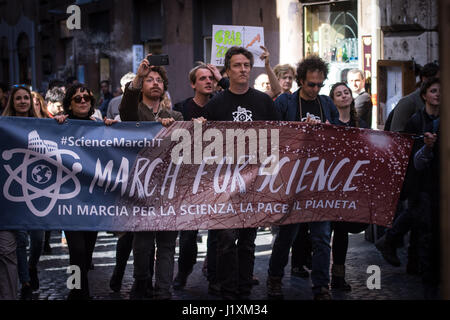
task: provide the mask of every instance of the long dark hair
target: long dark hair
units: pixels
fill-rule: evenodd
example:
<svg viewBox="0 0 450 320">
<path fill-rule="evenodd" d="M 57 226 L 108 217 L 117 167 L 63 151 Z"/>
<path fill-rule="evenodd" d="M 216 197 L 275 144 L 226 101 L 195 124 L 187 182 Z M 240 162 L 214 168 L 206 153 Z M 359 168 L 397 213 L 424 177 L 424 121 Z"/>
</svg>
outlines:
<svg viewBox="0 0 450 320">
<path fill-rule="evenodd" d="M 33 102 L 33 98 L 30 90 L 28 87 L 21 85 L 16 85 L 18 86 L 13 86 L 5 109 L 2 114 L 4 116 L 17 116 L 16 111 L 14 107 L 14 102 L 15 94 L 20 90 L 25 90 L 28 94 L 30 98 L 30 107 L 28 111 L 28 117 L 37 117 L 37 116 L 34 110 Z"/>
<path fill-rule="evenodd" d="M 355 127 L 359 127 L 359 117 L 356 110 L 355 106 L 355 102 L 353 96 L 352 97 L 352 101 L 350 105 L 350 123 L 354 123 L 355 125 Z M 331 88 L 329 95 L 329 96 L 334 102 L 334 92 L 338 86 L 345 86 L 349 91 L 351 95 L 351 90 L 345 82 L 337 82 L 339 83 L 335 83 Z"/>
<path fill-rule="evenodd" d="M 94 114 L 95 110 L 95 98 L 92 93 L 90 89 L 85 86 L 84 84 L 79 83 L 73 85 L 68 88 L 64 97 L 63 102 L 64 113 L 69 115 L 69 118 L 73 117 L 73 113 L 71 109 L 70 111 L 70 107 L 72 100 L 72 98 L 76 93 L 79 88 L 81 93 L 82 93 L 86 91 L 89 95 L 91 98 L 91 102 L 90 100 L 91 106 L 88 114 L 88 118 L 89 117 Z"/>
</svg>

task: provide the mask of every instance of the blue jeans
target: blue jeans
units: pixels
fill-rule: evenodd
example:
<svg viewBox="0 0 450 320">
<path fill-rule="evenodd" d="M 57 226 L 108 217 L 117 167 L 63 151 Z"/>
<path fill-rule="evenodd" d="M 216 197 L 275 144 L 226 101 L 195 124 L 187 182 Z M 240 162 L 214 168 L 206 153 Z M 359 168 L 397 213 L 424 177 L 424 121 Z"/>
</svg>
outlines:
<svg viewBox="0 0 450 320">
<path fill-rule="evenodd" d="M 330 279 L 329 271 L 330 265 L 330 258 L 331 248 L 330 244 L 331 236 L 331 226 L 330 222 L 311 222 L 309 225 L 311 235 L 312 249 L 313 253 L 312 260 L 312 268 L 311 277 L 314 293 L 319 292 L 321 287 L 328 288 Z M 274 243 L 269 263 L 269 268 L 268 272 L 269 276 L 278 277 L 284 277 L 284 268 L 288 262 L 290 249 L 299 229 L 299 224 L 281 225 Z"/>
<path fill-rule="evenodd" d="M 313 293 L 320 293 L 322 287 L 328 289 L 330 280 L 330 259 L 331 247 L 330 243 L 331 237 L 331 222 L 310 222 L 310 227 L 312 246 L 313 253 L 311 278 L 313 287 Z"/>
<path fill-rule="evenodd" d="M 21 230 L 16 232 L 17 250 L 16 248 L 18 271 L 19 279 L 22 284 L 30 281 L 29 268 L 36 268 L 40 258 L 43 248 L 44 239 L 44 235 L 45 231 L 41 230 L 35 230 L 25 231 Z M 29 259 L 27 259 L 28 236 L 30 236 L 30 255 Z"/>
</svg>

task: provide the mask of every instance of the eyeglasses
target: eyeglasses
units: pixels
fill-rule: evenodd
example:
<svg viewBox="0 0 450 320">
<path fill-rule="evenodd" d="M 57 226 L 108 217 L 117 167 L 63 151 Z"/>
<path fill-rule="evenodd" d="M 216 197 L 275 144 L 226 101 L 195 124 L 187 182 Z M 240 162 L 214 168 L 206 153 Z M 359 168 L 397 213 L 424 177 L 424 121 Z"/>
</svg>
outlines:
<svg viewBox="0 0 450 320">
<path fill-rule="evenodd" d="M 163 80 L 161 78 L 157 78 L 155 79 L 151 77 L 147 79 L 149 82 L 153 82 L 156 81 L 158 83 L 163 83 Z"/>
<path fill-rule="evenodd" d="M 84 96 L 79 95 L 74 97 L 71 99 L 77 103 L 82 103 L 80 102 L 84 99 L 87 102 L 91 101 L 92 97 L 88 95 L 82 95 Z"/>
<path fill-rule="evenodd" d="M 321 83 L 307 82 L 307 86 L 313 88 L 316 86 L 319 88 L 321 88 L 325 86 L 323 85 L 325 84 Z"/>
</svg>

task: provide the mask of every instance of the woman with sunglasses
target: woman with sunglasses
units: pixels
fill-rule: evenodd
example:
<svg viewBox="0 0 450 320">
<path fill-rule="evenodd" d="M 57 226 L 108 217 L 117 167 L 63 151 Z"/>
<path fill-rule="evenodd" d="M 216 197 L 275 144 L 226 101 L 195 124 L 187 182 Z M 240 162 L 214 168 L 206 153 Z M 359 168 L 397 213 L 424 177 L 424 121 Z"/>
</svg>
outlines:
<svg viewBox="0 0 450 320">
<path fill-rule="evenodd" d="M 88 278 L 87 274 L 91 266 L 93 253 L 97 237 L 97 231 L 65 231 L 67 243 L 69 249 L 70 265 L 76 265 L 80 267 L 81 275 L 81 289 L 72 289 L 67 298 L 69 300 L 85 300 L 90 299 L 89 290 Z M 92 116 L 95 111 L 95 99 L 90 89 L 83 84 L 78 83 L 72 86 L 67 89 L 63 102 L 64 115 L 55 116 L 55 120 L 62 124 L 67 119 L 96 121 L 98 120 Z M 117 121 L 105 118 L 104 123 L 109 125 Z"/>
<path fill-rule="evenodd" d="M 331 284 L 331 288 L 346 291 L 351 291 L 351 286 L 345 281 L 345 263 L 348 246 L 348 233 L 359 233 L 365 230 L 368 226 L 368 224 L 347 222 L 332 222 L 333 235 L 332 246 L 332 254 L 333 258 Z M 333 85 L 330 92 L 330 96 L 338 110 L 339 116 L 338 125 L 350 127 L 355 127 L 368 128 L 367 124 L 361 119 L 358 117 L 355 106 L 355 102 L 353 98 L 351 89 L 347 85 L 346 83 L 341 82 Z"/>
<path fill-rule="evenodd" d="M 38 277 L 37 266 L 43 248 L 44 230 L 32 230 L 28 231 L 24 230 L 15 231 L 17 246 L 16 252 L 17 256 L 17 264 L 19 279 L 22 285 L 20 299 L 23 300 L 32 300 L 32 291 L 39 289 L 39 281 Z M 32 93 L 26 85 L 16 85 L 12 87 L 10 98 L 2 115 L 7 116 L 34 117 L 38 117 L 34 108 L 33 105 Z M 28 236 L 30 236 L 30 253 L 29 260 L 27 257 Z"/>
</svg>

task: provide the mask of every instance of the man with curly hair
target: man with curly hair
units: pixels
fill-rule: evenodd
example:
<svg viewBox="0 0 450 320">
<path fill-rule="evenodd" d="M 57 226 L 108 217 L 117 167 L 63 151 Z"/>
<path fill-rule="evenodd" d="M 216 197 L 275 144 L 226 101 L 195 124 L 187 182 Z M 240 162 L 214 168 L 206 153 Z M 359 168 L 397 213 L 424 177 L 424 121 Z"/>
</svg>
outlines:
<svg viewBox="0 0 450 320">
<path fill-rule="evenodd" d="M 170 288 L 172 284 L 177 231 L 147 231 L 143 232 L 135 232 L 133 238 L 134 274 L 135 280 L 130 295 L 131 300 L 140 300 L 152 297 L 159 300 L 171 299 L 172 295 Z M 160 121 L 164 126 L 168 126 L 175 121 L 182 121 L 183 117 L 181 113 L 170 109 L 162 103 L 165 93 L 168 89 L 168 78 L 164 67 L 149 65 L 148 57 L 142 60 L 138 68 L 135 78 L 125 86 L 125 89 L 119 109 L 121 121 Z M 155 288 L 153 288 L 150 264 L 154 261 L 150 259 L 153 255 L 153 250 L 155 243 L 157 252 L 155 263 Z"/>
<path fill-rule="evenodd" d="M 327 96 L 319 94 L 328 73 L 328 66 L 323 60 L 316 56 L 309 56 L 299 63 L 297 69 L 297 82 L 300 89 L 293 94 L 283 93 L 275 102 L 275 107 L 281 115 L 282 121 L 301 121 L 312 124 L 323 123 L 337 124 L 339 114 L 331 99 Z M 320 300 L 331 299 L 329 291 L 330 246 L 331 230 L 330 221 L 324 222 L 313 222 L 309 223 L 313 251 L 311 276 L 314 299 Z M 284 269 L 288 261 L 290 249 L 299 229 L 299 224 L 281 225 L 274 242 L 269 265 L 267 284 L 268 296 L 272 298 L 282 298 L 282 278 L 284 274 Z"/>
</svg>

